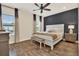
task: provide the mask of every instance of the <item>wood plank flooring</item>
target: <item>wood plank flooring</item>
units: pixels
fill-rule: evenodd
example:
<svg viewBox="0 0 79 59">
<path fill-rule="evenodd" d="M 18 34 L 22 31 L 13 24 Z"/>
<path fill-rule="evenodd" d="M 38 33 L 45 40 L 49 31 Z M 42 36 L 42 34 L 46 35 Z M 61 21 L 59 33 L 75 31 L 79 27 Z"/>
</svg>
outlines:
<svg viewBox="0 0 79 59">
<path fill-rule="evenodd" d="M 39 43 L 35 42 L 31 42 L 30 40 L 27 41 L 15 44 L 10 45 L 10 56 L 77 56 L 78 55 L 77 51 L 78 53 L 78 47 L 76 43 L 65 42 L 63 41 L 60 42 L 56 45 L 55 46 L 53 51 L 50 50 L 50 47 L 46 46 L 47 47 L 42 47 L 42 49 L 39 49 Z"/>
</svg>

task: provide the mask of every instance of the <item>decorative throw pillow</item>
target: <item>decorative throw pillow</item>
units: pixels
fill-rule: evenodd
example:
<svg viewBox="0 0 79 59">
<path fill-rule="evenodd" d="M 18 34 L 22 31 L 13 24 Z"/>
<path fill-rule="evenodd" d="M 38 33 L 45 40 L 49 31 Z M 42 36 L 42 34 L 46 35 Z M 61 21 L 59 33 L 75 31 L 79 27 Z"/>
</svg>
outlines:
<svg viewBox="0 0 79 59">
<path fill-rule="evenodd" d="M 54 40 L 55 39 L 57 38 L 57 34 L 53 34 L 52 36 Z"/>
</svg>

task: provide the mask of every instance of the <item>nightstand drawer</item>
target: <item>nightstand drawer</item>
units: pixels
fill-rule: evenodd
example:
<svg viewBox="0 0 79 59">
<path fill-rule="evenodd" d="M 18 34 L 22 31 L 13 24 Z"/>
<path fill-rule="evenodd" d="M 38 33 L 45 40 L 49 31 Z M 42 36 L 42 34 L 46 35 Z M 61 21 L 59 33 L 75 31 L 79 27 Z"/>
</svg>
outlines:
<svg viewBox="0 0 79 59">
<path fill-rule="evenodd" d="M 71 34 L 67 33 L 65 33 L 65 41 L 75 42 L 76 40 L 76 33 Z"/>
</svg>

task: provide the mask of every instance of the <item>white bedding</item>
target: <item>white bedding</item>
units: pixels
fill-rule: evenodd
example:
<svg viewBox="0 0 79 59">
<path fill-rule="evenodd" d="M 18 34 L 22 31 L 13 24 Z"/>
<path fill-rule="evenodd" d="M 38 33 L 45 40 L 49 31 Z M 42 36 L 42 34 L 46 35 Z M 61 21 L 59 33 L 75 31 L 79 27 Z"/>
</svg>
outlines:
<svg viewBox="0 0 79 59">
<path fill-rule="evenodd" d="M 38 35 L 38 34 L 34 34 L 34 36 L 40 37 L 40 38 L 46 39 L 46 40 L 53 40 L 53 37 L 49 35 L 42 35 L 40 34 Z M 57 38 L 61 38 L 62 37 L 62 33 L 57 33 L 58 35 L 57 35 Z M 41 32 L 45 34 L 51 34 L 51 35 L 55 33 L 47 33 L 47 32 Z M 56 34 L 56 33 L 55 34 Z"/>
<path fill-rule="evenodd" d="M 53 39 L 53 37 L 49 35 L 44 35 L 38 34 L 34 34 L 34 36 L 41 38 L 43 38 L 39 40 L 42 41 L 40 40 L 45 39 L 45 42 L 43 42 L 47 45 L 52 46 L 54 45 L 63 39 L 63 37 L 62 33 L 56 33 L 59 34 L 57 38 L 55 39 Z M 48 32 L 43 32 L 41 33 L 47 34 L 47 33 Z M 48 34 L 52 34 L 53 33 L 48 33 Z"/>
</svg>

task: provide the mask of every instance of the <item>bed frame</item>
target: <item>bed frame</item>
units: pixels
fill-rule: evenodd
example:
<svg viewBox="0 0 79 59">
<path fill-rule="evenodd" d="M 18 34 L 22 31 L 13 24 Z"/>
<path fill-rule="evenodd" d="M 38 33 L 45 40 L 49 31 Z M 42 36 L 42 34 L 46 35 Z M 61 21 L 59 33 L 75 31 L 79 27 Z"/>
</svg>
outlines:
<svg viewBox="0 0 79 59">
<path fill-rule="evenodd" d="M 39 34 L 41 35 L 35 34 L 33 35 L 34 39 L 32 39 L 40 43 L 40 49 L 41 47 L 41 43 L 44 43 L 44 45 L 47 45 L 51 47 L 51 50 L 53 50 L 55 44 L 56 44 L 62 40 L 63 39 L 64 31 L 64 24 L 57 24 L 55 25 L 47 25 L 46 28 L 46 33 L 50 30 L 57 31 L 55 32 L 60 33 L 60 38 L 57 39 L 59 40 L 54 40 L 49 36 L 43 35 Z M 36 38 L 35 39 L 35 37 L 36 37 Z"/>
</svg>

